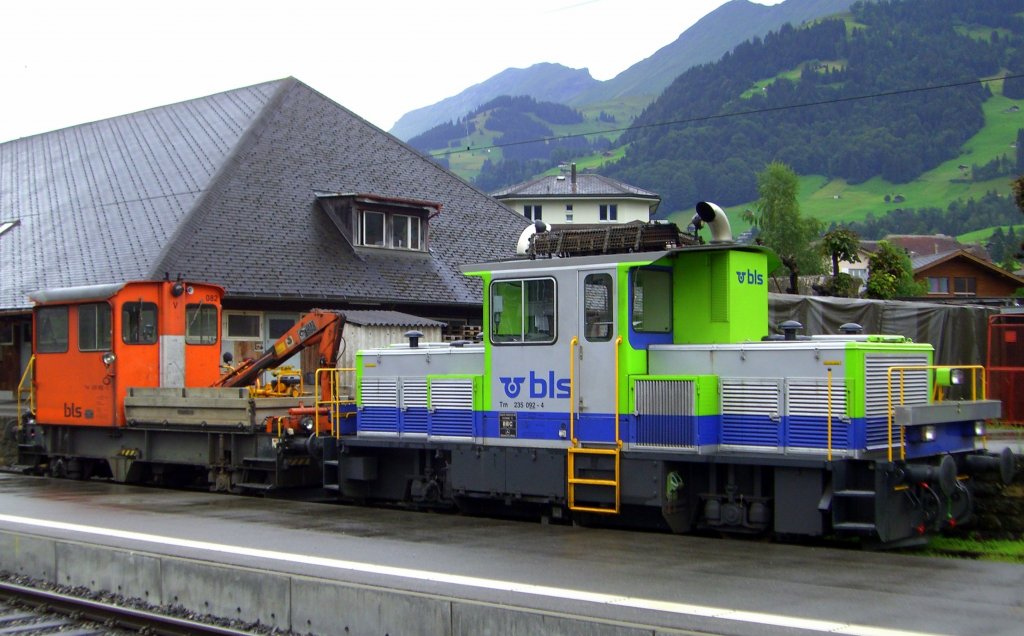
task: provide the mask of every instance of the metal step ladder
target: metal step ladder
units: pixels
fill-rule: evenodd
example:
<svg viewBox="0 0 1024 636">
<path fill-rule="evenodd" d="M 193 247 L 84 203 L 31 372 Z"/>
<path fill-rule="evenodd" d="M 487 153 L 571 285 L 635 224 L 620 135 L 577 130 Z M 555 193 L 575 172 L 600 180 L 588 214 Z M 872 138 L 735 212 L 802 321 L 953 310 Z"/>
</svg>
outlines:
<svg viewBox="0 0 1024 636">
<path fill-rule="evenodd" d="M 602 514 L 620 514 L 621 475 L 620 466 L 620 443 L 607 446 L 574 446 L 568 448 L 568 508 L 574 511 Z M 581 504 L 577 502 L 577 486 L 588 486 L 613 489 L 613 505 Z M 587 473 L 613 474 L 612 478 L 599 478 L 592 476 L 583 476 Z M 591 457 L 582 467 L 577 461 L 578 457 Z M 594 465 L 610 463 L 602 460 L 610 460 L 612 467 Z"/>
<path fill-rule="evenodd" d="M 832 489 L 831 498 L 832 526 L 834 530 L 854 534 L 870 535 L 876 531 L 876 498 L 877 494 L 873 473 L 868 471 L 857 470 L 859 464 L 854 459 L 835 463 L 832 467 Z"/>
<path fill-rule="evenodd" d="M 242 474 L 240 482 L 235 486 L 245 492 L 266 492 L 274 489 L 278 483 L 279 468 L 277 459 L 273 457 L 244 457 L 242 465 Z"/>
</svg>

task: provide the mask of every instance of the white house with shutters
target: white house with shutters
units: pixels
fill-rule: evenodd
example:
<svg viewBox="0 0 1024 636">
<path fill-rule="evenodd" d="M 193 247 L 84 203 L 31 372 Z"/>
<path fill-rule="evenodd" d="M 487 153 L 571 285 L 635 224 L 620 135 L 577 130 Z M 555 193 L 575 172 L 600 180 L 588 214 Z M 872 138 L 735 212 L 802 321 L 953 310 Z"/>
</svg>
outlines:
<svg viewBox="0 0 1024 636">
<path fill-rule="evenodd" d="M 575 224 L 627 223 L 635 221 L 646 222 L 650 220 L 661 202 L 660 196 L 644 189 L 629 185 L 605 176 L 591 173 L 578 173 L 573 163 L 568 174 L 548 175 L 508 187 L 493 193 L 493 197 L 533 221 L 542 220 L 551 225 Z"/>
</svg>

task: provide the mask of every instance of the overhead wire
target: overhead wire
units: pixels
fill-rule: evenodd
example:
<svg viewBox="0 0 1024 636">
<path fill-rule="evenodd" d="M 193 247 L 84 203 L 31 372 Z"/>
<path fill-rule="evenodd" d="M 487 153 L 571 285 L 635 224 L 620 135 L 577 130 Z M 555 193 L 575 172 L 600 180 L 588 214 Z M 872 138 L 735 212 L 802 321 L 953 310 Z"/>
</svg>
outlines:
<svg viewBox="0 0 1024 636">
<path fill-rule="evenodd" d="M 832 99 L 762 108 L 640 124 L 617 128 L 596 130 L 546 137 L 460 149 L 424 155 L 433 159 L 444 158 L 463 153 L 498 149 L 534 143 L 544 143 L 595 135 L 696 123 L 827 105 L 962 87 L 999 81 L 1024 78 L 1024 73 L 1020 73 L 927 86 L 906 88 L 854 96 L 838 97 Z M 122 200 L 106 201 L 78 208 L 79 210 L 100 208 L 159 199 L 202 194 L 206 189 L 197 189 Z M 17 218 L 22 219 L 39 215 L 37 214 L 22 214 Z M 367 166 L 373 166 L 375 162 L 369 162 Z"/>
<path fill-rule="evenodd" d="M 725 113 L 719 113 L 702 116 L 649 123 L 618 128 L 596 130 L 496 144 L 459 149 L 429 154 L 431 158 L 442 158 L 462 153 L 498 149 L 534 143 L 543 143 L 596 135 L 703 122 L 745 116 L 857 101 L 968 86 L 1010 79 L 1024 78 L 1024 74 L 1010 74 L 995 77 L 975 79 L 930 86 L 906 88 L 854 96 L 840 97 L 831 99 Z"/>
</svg>

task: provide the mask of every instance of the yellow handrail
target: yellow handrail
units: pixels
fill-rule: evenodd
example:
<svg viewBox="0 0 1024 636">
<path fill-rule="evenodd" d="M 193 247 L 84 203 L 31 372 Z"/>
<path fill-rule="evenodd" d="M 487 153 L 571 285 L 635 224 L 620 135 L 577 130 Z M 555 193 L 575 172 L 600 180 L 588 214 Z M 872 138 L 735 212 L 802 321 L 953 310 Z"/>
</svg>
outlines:
<svg viewBox="0 0 1024 636">
<path fill-rule="evenodd" d="M 575 349 L 578 344 L 579 340 L 577 336 L 573 336 L 570 342 L 570 388 L 569 423 L 569 438 L 573 446 L 578 446 L 578 441 L 575 436 L 574 426 L 575 392 Z"/>
<path fill-rule="evenodd" d="M 320 407 L 325 406 L 328 410 L 328 417 L 331 428 L 331 435 L 336 439 L 340 437 L 340 422 L 342 418 L 341 407 L 355 403 L 355 399 L 341 399 L 341 386 L 340 376 L 341 372 L 355 372 L 355 368 L 318 368 L 315 374 L 315 412 L 314 417 L 315 429 L 318 433 L 320 429 Z M 321 387 L 321 375 L 326 377 L 324 383 L 327 389 L 326 400 Z"/>
<path fill-rule="evenodd" d="M 622 444 L 620 436 L 620 387 L 619 383 L 620 347 L 623 340 L 621 335 L 615 340 L 614 387 L 615 396 L 614 400 L 615 408 L 615 440 L 617 448 L 621 448 Z"/>
<path fill-rule="evenodd" d="M 619 335 L 615 341 L 614 368 L 614 424 L 615 448 L 601 448 L 581 447 L 574 430 L 573 406 L 570 406 L 570 428 L 572 444 L 568 449 L 567 466 L 567 497 L 569 510 L 605 514 L 619 514 L 621 506 L 621 466 L 620 455 L 622 444 L 620 432 L 620 379 L 619 375 L 620 365 L 620 349 L 623 339 Z M 585 455 L 612 455 L 614 464 L 614 479 L 599 479 L 576 477 L 575 458 L 576 454 Z M 575 488 L 579 485 L 610 487 L 614 489 L 614 507 L 580 506 L 576 505 Z M 574 374 L 575 348 L 579 340 L 575 336 L 570 342 L 571 359 L 570 364 L 570 400 L 574 403 Z"/>
<path fill-rule="evenodd" d="M 828 366 L 827 371 L 827 461 L 832 462 L 832 368 Z"/>
<path fill-rule="evenodd" d="M 971 373 L 971 401 L 977 400 L 978 377 L 981 377 L 981 399 L 986 399 L 987 390 L 984 369 L 983 365 L 913 365 L 909 366 L 895 366 L 887 368 L 887 433 L 888 461 L 893 461 L 893 436 L 892 431 L 895 414 L 893 400 L 893 371 L 898 371 L 900 376 L 899 381 L 899 405 L 903 405 L 905 401 L 904 390 L 904 376 L 906 371 L 926 371 L 933 372 L 942 369 L 969 369 Z M 906 459 L 905 427 L 900 426 L 900 457 L 902 461 Z"/>
<path fill-rule="evenodd" d="M 35 413 L 36 407 L 36 399 L 34 389 L 34 364 L 36 356 L 32 355 L 19 382 L 17 390 L 17 429 L 19 432 L 23 430 L 23 421 L 22 394 L 26 392 L 29 394 L 29 412 Z"/>
</svg>

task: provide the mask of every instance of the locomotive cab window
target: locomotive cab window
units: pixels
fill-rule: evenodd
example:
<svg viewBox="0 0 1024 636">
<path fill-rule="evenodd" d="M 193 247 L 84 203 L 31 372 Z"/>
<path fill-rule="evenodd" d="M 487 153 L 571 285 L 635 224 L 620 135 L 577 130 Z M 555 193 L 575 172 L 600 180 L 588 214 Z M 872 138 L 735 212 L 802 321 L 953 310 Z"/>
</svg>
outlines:
<svg viewBox="0 0 1024 636">
<path fill-rule="evenodd" d="M 632 314 L 631 318 L 634 331 L 650 333 L 670 333 L 672 325 L 672 275 L 669 270 L 641 268 L 634 271 L 631 304 Z"/>
<path fill-rule="evenodd" d="M 69 330 L 68 323 L 68 306 L 43 307 L 36 310 L 37 336 L 36 349 L 37 353 L 65 353 L 68 349 Z"/>
<path fill-rule="evenodd" d="M 553 279 L 536 279 L 532 280 L 497 281 L 491 285 L 490 303 L 491 317 L 491 341 L 496 344 L 510 344 L 515 343 L 544 344 L 554 342 L 556 338 L 555 283 Z"/>
<path fill-rule="evenodd" d="M 185 340 L 186 344 L 212 345 L 217 343 L 217 306 L 200 304 L 189 304 L 186 308 L 186 329 Z"/>
<path fill-rule="evenodd" d="M 122 339 L 125 344 L 153 344 L 157 342 L 157 307 L 155 303 L 138 301 L 125 303 L 122 307 L 121 318 L 121 325 Z"/>
<path fill-rule="evenodd" d="M 608 274 L 588 274 L 584 280 L 584 296 L 585 324 L 584 333 L 587 341 L 606 341 L 611 340 L 614 328 L 613 317 L 613 306 L 612 277 Z"/>
<path fill-rule="evenodd" d="M 112 315 L 110 305 L 104 302 L 79 305 L 77 309 L 78 319 L 78 345 L 80 351 L 107 351 L 111 349 L 112 331 L 111 319 Z"/>
</svg>

